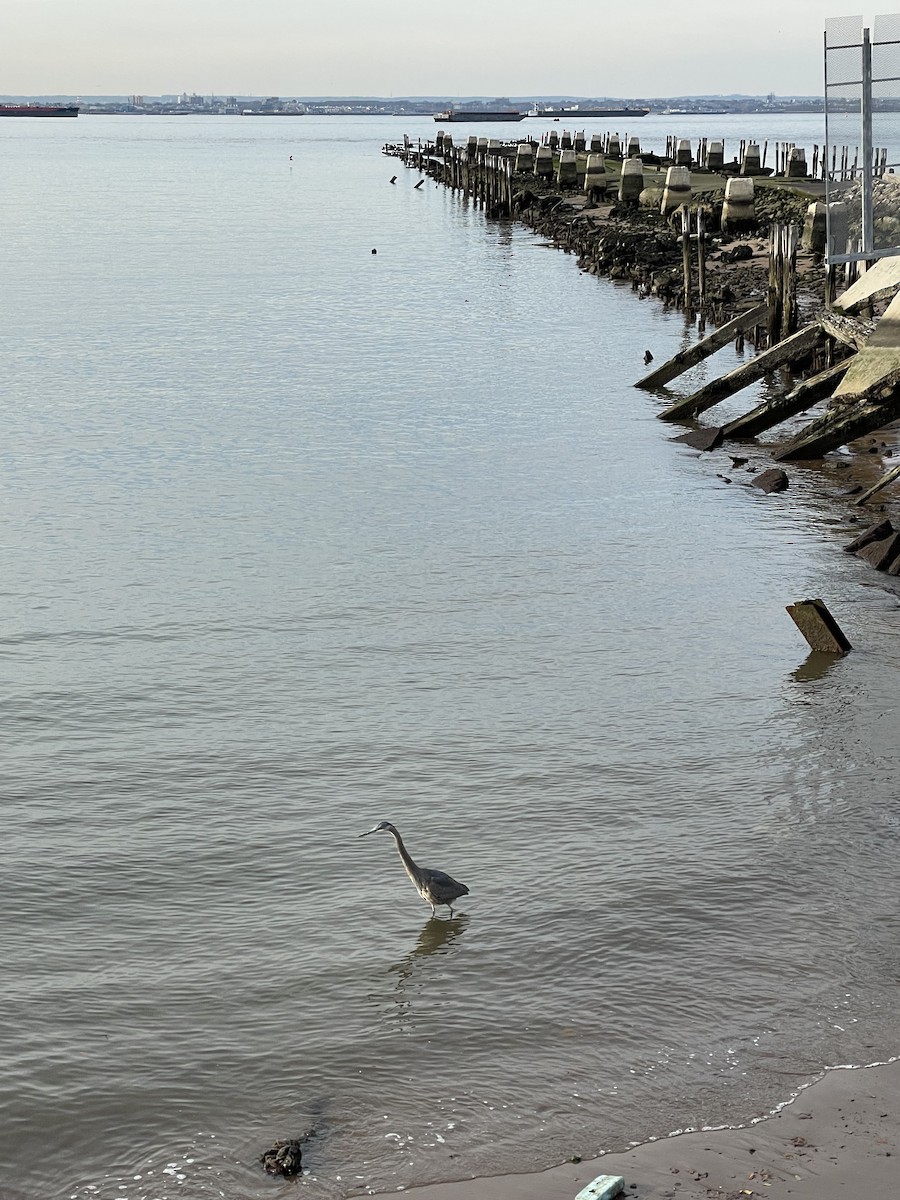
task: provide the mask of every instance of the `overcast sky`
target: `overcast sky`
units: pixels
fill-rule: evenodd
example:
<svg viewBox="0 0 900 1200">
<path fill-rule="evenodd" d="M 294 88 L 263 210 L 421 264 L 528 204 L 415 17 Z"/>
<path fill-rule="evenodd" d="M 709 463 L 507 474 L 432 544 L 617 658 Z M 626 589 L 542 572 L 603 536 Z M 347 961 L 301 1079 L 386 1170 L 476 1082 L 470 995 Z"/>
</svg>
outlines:
<svg viewBox="0 0 900 1200">
<path fill-rule="evenodd" d="M 822 94 L 823 21 L 846 12 L 830 0 L 692 0 L 450 0 L 449 4 L 425 0 L 0 0 L 0 93 L 5 94 L 153 94 L 195 91 L 204 94 L 502 96 L 539 94 L 637 96 L 731 93 Z"/>
</svg>

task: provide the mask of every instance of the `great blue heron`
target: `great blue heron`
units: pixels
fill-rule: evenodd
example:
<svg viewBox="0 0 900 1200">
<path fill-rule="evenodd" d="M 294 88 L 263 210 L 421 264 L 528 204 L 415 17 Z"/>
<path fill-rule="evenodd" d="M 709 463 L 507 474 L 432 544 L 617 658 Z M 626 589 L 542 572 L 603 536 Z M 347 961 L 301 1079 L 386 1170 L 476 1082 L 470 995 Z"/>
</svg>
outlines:
<svg viewBox="0 0 900 1200">
<path fill-rule="evenodd" d="M 392 835 L 407 874 L 422 898 L 432 905 L 432 916 L 435 916 L 435 905 L 448 906 L 452 918 L 453 912 L 452 904 L 461 897 L 470 893 L 468 887 L 442 871 L 418 866 L 413 860 L 407 851 L 398 830 L 390 822 L 382 821 L 372 829 L 358 836 L 364 837 L 377 832 L 386 832 Z"/>
</svg>

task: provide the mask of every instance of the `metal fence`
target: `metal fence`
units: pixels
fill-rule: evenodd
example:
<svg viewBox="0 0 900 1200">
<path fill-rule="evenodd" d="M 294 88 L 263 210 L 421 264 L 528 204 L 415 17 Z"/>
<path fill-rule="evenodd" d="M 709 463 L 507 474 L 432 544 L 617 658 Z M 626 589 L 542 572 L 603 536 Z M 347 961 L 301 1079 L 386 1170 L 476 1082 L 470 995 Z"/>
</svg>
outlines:
<svg viewBox="0 0 900 1200">
<path fill-rule="evenodd" d="M 832 264 L 874 260 L 900 254 L 900 175 L 894 174 L 900 149 L 900 15 L 875 16 L 872 29 L 864 28 L 862 16 L 834 18 L 825 22 L 825 103 L 827 239 L 826 262 Z M 848 120 L 847 114 L 857 114 L 860 122 L 860 140 L 852 164 L 844 151 L 839 162 L 832 132 L 837 124 Z"/>
</svg>

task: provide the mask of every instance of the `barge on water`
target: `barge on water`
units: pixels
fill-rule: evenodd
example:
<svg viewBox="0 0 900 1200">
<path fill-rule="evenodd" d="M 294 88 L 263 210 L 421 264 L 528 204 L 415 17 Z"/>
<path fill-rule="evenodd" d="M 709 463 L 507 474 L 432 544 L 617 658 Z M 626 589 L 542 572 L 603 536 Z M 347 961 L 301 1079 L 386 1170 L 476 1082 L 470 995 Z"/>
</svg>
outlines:
<svg viewBox="0 0 900 1200">
<path fill-rule="evenodd" d="M 480 110 L 462 110 L 450 109 L 433 115 L 436 122 L 517 122 L 523 120 L 527 114 L 514 110 L 500 110 L 496 111 Z"/>
<path fill-rule="evenodd" d="M 79 106 L 65 105 L 61 106 L 53 105 L 19 104 L 12 105 L 8 104 L 0 104 L 0 117 L 77 117 L 79 113 Z"/>
<path fill-rule="evenodd" d="M 648 116 L 652 109 L 646 107 L 622 107 L 620 108 L 569 108 L 565 109 L 537 108 L 526 114 L 531 117 L 558 119 L 566 119 L 616 117 L 627 118 Z"/>
</svg>

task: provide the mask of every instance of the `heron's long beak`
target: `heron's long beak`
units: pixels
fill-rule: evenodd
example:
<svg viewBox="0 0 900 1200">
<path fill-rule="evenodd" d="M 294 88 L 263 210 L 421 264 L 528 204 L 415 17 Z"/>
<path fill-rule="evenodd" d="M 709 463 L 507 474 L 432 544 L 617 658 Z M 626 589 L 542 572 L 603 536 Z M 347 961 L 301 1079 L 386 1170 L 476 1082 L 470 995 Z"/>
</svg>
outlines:
<svg viewBox="0 0 900 1200">
<path fill-rule="evenodd" d="M 373 829 L 359 835 L 358 834 L 358 838 L 361 838 L 367 836 L 377 831 Z"/>
</svg>

